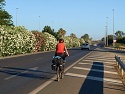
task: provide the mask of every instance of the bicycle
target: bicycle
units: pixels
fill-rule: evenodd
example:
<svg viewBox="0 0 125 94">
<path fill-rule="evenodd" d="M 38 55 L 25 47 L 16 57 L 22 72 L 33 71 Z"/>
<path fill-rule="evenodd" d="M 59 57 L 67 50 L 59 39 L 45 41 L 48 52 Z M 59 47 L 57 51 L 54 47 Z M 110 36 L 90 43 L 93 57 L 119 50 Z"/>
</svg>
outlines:
<svg viewBox="0 0 125 94">
<path fill-rule="evenodd" d="M 64 76 L 64 66 L 63 59 L 59 56 L 55 56 L 52 61 L 53 65 L 52 63 L 52 70 L 56 71 L 57 79 L 57 81 L 61 81 L 59 80 L 62 79 Z"/>
</svg>

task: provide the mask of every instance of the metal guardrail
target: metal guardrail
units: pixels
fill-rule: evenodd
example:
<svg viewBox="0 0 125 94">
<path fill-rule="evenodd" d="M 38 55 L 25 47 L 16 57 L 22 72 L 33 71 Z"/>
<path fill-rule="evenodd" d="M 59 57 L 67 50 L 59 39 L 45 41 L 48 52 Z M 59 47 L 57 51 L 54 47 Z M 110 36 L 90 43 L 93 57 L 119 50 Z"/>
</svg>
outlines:
<svg viewBox="0 0 125 94">
<path fill-rule="evenodd" d="M 115 55 L 116 63 L 117 68 L 120 73 L 121 76 L 124 84 L 125 84 L 125 65 L 121 59 L 119 59 L 121 58 Z"/>
</svg>

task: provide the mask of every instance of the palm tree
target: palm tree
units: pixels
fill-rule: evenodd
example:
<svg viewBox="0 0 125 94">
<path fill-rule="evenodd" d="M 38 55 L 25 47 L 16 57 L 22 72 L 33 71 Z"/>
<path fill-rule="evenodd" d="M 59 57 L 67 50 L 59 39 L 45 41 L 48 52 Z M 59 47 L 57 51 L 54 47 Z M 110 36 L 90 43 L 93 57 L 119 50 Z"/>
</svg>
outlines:
<svg viewBox="0 0 125 94">
<path fill-rule="evenodd" d="M 64 37 L 66 33 L 66 31 L 61 28 L 58 30 L 58 36 L 60 37 Z"/>
</svg>

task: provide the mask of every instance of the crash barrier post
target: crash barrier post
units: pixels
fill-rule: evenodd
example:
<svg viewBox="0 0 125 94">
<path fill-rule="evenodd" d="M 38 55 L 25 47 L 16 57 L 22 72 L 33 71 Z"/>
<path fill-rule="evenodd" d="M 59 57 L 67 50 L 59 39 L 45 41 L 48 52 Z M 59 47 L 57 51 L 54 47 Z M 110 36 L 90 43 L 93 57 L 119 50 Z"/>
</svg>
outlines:
<svg viewBox="0 0 125 94">
<path fill-rule="evenodd" d="M 125 85 L 125 66 L 124 62 L 120 59 L 121 58 L 115 55 L 116 62 L 116 66 L 120 74 L 124 85 Z"/>
</svg>

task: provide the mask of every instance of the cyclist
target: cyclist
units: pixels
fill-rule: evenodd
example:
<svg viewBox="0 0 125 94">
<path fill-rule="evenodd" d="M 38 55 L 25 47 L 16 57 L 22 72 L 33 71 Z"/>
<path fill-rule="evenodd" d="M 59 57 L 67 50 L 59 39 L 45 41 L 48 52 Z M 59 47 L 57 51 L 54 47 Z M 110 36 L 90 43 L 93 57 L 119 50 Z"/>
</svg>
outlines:
<svg viewBox="0 0 125 94">
<path fill-rule="evenodd" d="M 70 56 L 69 55 L 68 51 L 64 43 L 64 39 L 60 38 L 62 39 L 59 39 L 59 43 L 56 45 L 56 49 L 55 56 L 59 56 L 62 57 L 64 63 L 66 63 L 66 59 L 65 61 L 66 56 Z"/>
</svg>

